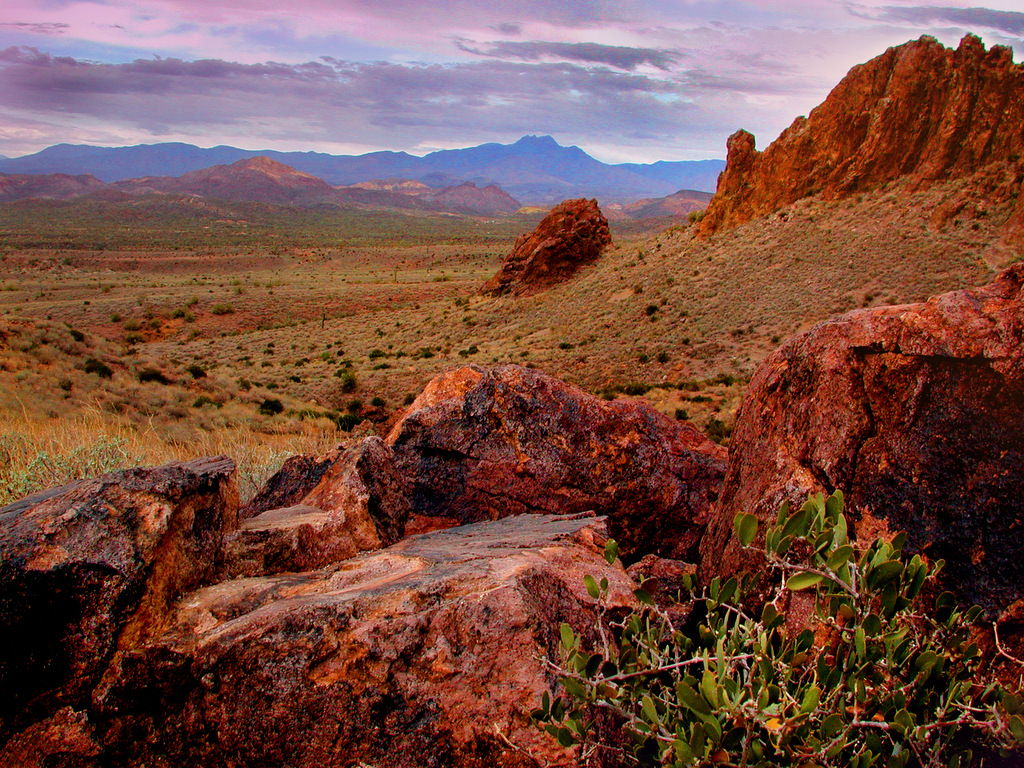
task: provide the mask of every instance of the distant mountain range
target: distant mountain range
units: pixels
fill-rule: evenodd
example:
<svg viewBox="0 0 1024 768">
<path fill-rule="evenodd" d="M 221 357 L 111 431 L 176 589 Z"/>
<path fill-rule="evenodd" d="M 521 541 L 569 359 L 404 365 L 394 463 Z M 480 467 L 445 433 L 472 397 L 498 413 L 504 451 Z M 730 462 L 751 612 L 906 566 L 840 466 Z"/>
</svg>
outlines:
<svg viewBox="0 0 1024 768">
<path fill-rule="evenodd" d="M 254 151 L 222 146 L 206 149 L 183 143 L 167 143 L 116 148 L 61 144 L 28 156 L 0 159 L 0 174 L 89 174 L 108 184 L 143 177 L 173 177 L 254 157 L 269 158 L 334 186 L 347 186 L 377 180 L 409 179 L 433 188 L 453 187 L 466 182 L 484 186 L 495 184 L 526 205 L 549 205 L 570 197 L 597 197 L 600 203 L 627 203 L 642 199 L 670 195 L 682 189 L 713 191 L 725 163 L 721 160 L 691 161 L 661 161 L 650 164 L 604 164 L 577 147 L 562 147 L 550 136 L 527 136 L 510 145 L 490 143 L 464 149 L 442 150 L 421 157 L 402 152 L 375 152 L 354 157 L 311 152 Z"/>
</svg>

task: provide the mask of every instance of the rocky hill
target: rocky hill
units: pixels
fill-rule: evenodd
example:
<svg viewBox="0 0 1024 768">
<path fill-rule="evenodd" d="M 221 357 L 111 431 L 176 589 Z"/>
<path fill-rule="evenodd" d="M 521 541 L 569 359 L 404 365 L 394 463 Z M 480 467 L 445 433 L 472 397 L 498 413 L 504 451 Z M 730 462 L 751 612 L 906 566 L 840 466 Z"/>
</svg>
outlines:
<svg viewBox="0 0 1024 768">
<path fill-rule="evenodd" d="M 105 189 L 106 185 L 92 175 L 86 174 L 74 176 L 61 173 L 47 174 L 0 174 L 0 202 L 8 202 L 28 198 L 68 199 Z"/>
<path fill-rule="evenodd" d="M 892 49 L 851 71 L 808 117 L 800 117 L 763 152 L 756 151 L 754 137 L 742 129 L 729 138 L 727 166 L 698 232 L 704 237 L 779 209 L 813 194 L 831 201 L 876 188 L 905 176 L 916 189 L 942 180 L 971 175 L 997 163 L 1013 164 L 1016 177 L 1024 144 L 1024 65 L 1014 64 L 1012 50 L 998 45 L 986 51 L 978 37 L 967 35 L 953 51 L 928 36 Z"/>
<path fill-rule="evenodd" d="M 164 176 L 125 180 L 112 183 L 113 188 L 132 194 L 150 193 L 187 194 L 243 201 L 282 204 L 308 204 L 333 200 L 337 197 L 335 189 L 321 179 L 262 156 L 240 160 L 229 165 L 220 165 L 186 173 L 179 177 Z"/>
<path fill-rule="evenodd" d="M 408 210 L 491 216 L 515 213 L 521 206 L 519 202 L 495 184 L 481 188 L 470 182 L 437 189 L 409 180 L 387 184 L 364 184 L 335 188 L 322 179 L 266 157 L 261 156 L 242 159 L 228 165 L 219 165 L 188 172 L 180 176 L 152 176 L 105 183 L 90 175 L 70 176 L 64 174 L 0 175 L 0 203 L 37 198 L 66 200 L 89 195 L 95 203 L 119 202 L 147 195 L 211 199 L 285 206 L 315 206 L 324 204 L 347 207 L 394 208 Z"/>
</svg>

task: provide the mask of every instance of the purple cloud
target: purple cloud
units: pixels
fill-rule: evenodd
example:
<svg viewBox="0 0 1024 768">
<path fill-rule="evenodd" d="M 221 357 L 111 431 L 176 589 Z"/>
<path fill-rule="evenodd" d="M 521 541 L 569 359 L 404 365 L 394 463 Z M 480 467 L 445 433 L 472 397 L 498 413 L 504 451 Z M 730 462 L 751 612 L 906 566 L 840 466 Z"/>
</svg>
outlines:
<svg viewBox="0 0 1024 768">
<path fill-rule="evenodd" d="M 670 70 L 680 56 L 676 53 L 666 50 L 607 45 L 592 43 L 524 42 L 494 42 L 483 47 L 460 41 L 458 45 L 461 50 L 478 55 L 506 60 L 537 61 L 548 59 L 608 65 L 619 69 L 633 71 L 645 63 L 665 71 Z"/>
</svg>

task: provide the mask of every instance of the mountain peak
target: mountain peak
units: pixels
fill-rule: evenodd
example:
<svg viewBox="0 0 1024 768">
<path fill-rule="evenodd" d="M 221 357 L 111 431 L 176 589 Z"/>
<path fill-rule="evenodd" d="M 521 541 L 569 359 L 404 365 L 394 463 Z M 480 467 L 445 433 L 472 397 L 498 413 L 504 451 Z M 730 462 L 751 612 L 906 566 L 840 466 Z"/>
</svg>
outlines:
<svg viewBox="0 0 1024 768">
<path fill-rule="evenodd" d="M 230 167 L 242 170 L 257 171 L 273 177 L 292 176 L 296 175 L 301 176 L 306 176 L 310 175 L 299 171 L 288 165 L 264 156 L 256 156 L 254 157 L 244 158 L 231 164 Z"/>
<path fill-rule="evenodd" d="M 562 148 L 552 136 L 548 135 L 539 136 L 535 135 L 525 135 L 515 142 L 513 146 L 528 148 L 546 149 L 555 148 Z"/>
</svg>

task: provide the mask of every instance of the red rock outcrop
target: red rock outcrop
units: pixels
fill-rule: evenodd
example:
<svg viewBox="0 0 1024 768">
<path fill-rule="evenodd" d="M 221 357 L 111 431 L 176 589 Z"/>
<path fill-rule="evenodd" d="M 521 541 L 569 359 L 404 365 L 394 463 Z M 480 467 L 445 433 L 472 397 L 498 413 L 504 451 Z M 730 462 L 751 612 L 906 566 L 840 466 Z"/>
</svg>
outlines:
<svg viewBox="0 0 1024 768">
<path fill-rule="evenodd" d="M 78 766 L 97 753 L 101 765 L 138 766 L 228 765 L 243 768 L 283 765 L 301 768 L 377 765 L 391 768 L 462 767 L 531 768 L 541 762 L 571 766 L 573 757 L 530 723 L 528 714 L 554 682 L 541 657 L 557 657 L 558 627 L 563 620 L 584 632 L 593 620 L 593 604 L 581 582 L 585 573 L 610 580 L 612 607 L 632 606 L 632 585 L 621 568 L 608 566 L 601 554 L 604 540 L 599 521 L 589 518 L 527 516 L 419 536 L 318 571 L 226 582 L 182 596 L 168 631 L 128 657 L 86 721 L 65 715 L 69 736 L 61 741 L 42 729 L 32 751 L 21 738 L 8 746 L 38 759 L 41 750 L 57 747 Z"/>
<path fill-rule="evenodd" d="M 551 211 L 531 233 L 521 235 L 497 274 L 484 284 L 481 291 L 495 295 L 509 294 L 524 295 L 549 287 L 570 277 L 582 266 L 596 260 L 611 241 L 608 223 L 595 201 L 581 198 L 562 202 Z"/>
<path fill-rule="evenodd" d="M 378 549 L 396 543 L 404 534 L 410 506 L 390 448 L 378 437 L 369 437 L 347 448 L 339 447 L 322 456 L 296 456 L 287 460 L 281 470 L 272 477 L 247 508 L 239 530 L 228 535 L 225 542 L 224 571 L 226 576 L 257 576 L 289 571 L 312 570 L 353 556 L 362 551 Z"/>
<path fill-rule="evenodd" d="M 753 135 L 741 130 L 728 139 L 728 163 L 697 232 L 700 237 L 747 222 L 814 193 L 831 200 L 873 188 L 907 175 L 918 185 L 972 173 L 994 161 L 1016 161 L 1024 152 L 1024 65 L 1014 64 L 1012 49 L 996 45 L 986 52 L 978 37 L 967 35 L 954 52 L 927 36 L 894 48 L 851 71 L 807 118 L 799 117 L 763 153 L 756 150 Z"/>
<path fill-rule="evenodd" d="M 450 371 L 431 381 L 387 438 L 408 485 L 413 514 L 431 517 L 445 517 L 467 523 L 525 513 L 572 513 L 588 510 L 609 515 L 609 528 L 628 556 L 655 553 L 680 557 L 691 551 L 701 536 L 706 517 L 715 502 L 725 466 L 725 451 L 691 426 L 665 417 L 639 400 L 623 399 L 609 402 L 544 374 L 512 364 L 486 370 L 475 366 Z"/>
<path fill-rule="evenodd" d="M 211 582 L 216 576 L 223 534 L 237 525 L 238 494 L 233 477 L 235 464 L 224 456 L 150 469 L 126 470 L 39 493 L 0 509 L 0 612 L 4 651 L 0 657 L 0 740 L 29 724 L 55 716 L 74 719 L 73 710 L 84 708 L 105 674 L 109 676 L 124 655 L 163 631 L 171 603 L 182 593 Z"/>
<path fill-rule="evenodd" d="M 701 574 L 705 579 L 750 567 L 754 561 L 739 549 L 731 533 L 733 516 L 742 510 L 772 523 L 783 500 L 801 504 L 810 492 L 843 490 L 851 516 L 876 526 L 880 520 L 892 531 L 908 531 L 908 548 L 946 560 L 945 581 L 964 600 L 998 610 L 1024 596 L 1024 495 L 1024 265 L 1015 265 L 988 287 L 951 292 L 918 304 L 854 311 L 823 323 L 785 343 L 759 367 L 750 384 L 732 435 L 729 466 L 718 509 L 701 546 Z"/>
</svg>

